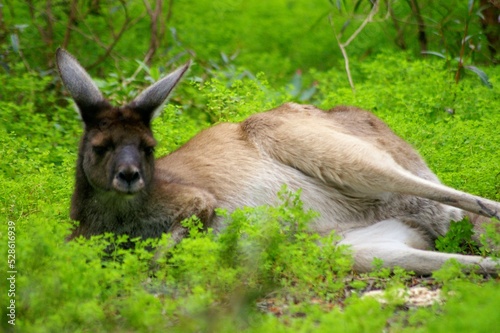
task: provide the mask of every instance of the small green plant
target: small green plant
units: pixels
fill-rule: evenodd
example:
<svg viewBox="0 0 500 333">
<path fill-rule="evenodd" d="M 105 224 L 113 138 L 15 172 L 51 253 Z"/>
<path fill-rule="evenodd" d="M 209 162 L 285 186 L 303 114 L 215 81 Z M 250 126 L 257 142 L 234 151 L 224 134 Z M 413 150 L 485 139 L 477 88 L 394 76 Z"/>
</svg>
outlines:
<svg viewBox="0 0 500 333">
<path fill-rule="evenodd" d="M 480 254 L 479 248 L 477 243 L 472 239 L 473 233 L 473 226 L 467 217 L 462 220 L 457 222 L 451 221 L 449 230 L 446 235 L 438 237 L 435 243 L 436 248 L 438 251 L 452 253 L 457 253 Z"/>
<path fill-rule="evenodd" d="M 480 240 L 482 245 L 480 248 L 481 254 L 485 256 L 487 255 L 498 259 L 500 256 L 500 221 L 496 220 L 497 219 L 493 219 L 488 223 L 483 224 L 484 229 L 484 233 L 480 235 Z"/>
</svg>

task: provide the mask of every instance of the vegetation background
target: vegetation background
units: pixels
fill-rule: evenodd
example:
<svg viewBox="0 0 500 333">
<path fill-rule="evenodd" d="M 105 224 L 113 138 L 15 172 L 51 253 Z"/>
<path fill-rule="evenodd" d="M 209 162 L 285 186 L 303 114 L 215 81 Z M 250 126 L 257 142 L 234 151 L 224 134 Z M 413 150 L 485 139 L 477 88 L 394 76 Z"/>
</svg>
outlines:
<svg viewBox="0 0 500 333">
<path fill-rule="evenodd" d="M 349 249 L 317 245 L 334 242 L 335 235 L 323 240 L 307 233 L 307 223 L 315 214 L 302 209 L 299 193 L 280 192 L 278 206 L 247 208 L 226 215 L 229 229 L 220 236 L 199 232 L 196 219 L 185 222 L 191 226 L 191 236 L 176 247 L 169 246 L 168 236 L 158 241 L 137 242 L 135 250 L 124 251 L 115 245 L 126 240 L 108 236 L 68 243 L 64 241 L 72 224 L 68 216 L 78 138 L 82 131 L 80 122 L 54 68 L 54 50 L 60 46 L 71 51 L 92 74 L 104 94 L 117 103 L 132 99 L 141 89 L 190 58 L 195 64 L 154 126 L 161 156 L 177 148 L 202 129 L 220 121 L 236 121 L 287 101 L 315 104 L 326 109 L 338 104 L 356 105 L 373 111 L 419 150 L 433 170 L 450 186 L 500 201 L 499 147 L 500 97 L 500 2 L 496 0 L 467 1 L 395 0 L 246 0 L 84 0 L 9 0 L 0 2 L 0 247 L 2 255 L 0 274 L 0 330 L 24 332 L 207 332 L 211 331 L 334 332 L 495 332 L 500 326 L 500 290 L 497 277 L 464 274 L 454 262 L 430 277 L 418 278 L 409 272 L 380 270 L 368 275 L 352 274 Z M 450 236 L 439 240 L 438 249 L 496 255 L 487 245 L 470 245 L 466 223 L 457 224 Z M 424 307 L 414 306 L 403 297 L 416 285 L 441 292 L 440 301 Z M 9 226 L 15 225 L 15 262 L 8 256 L 10 243 Z M 386 290 L 383 303 L 362 294 L 372 290 Z M 15 327 L 9 323 L 11 311 L 6 307 L 15 300 Z M 490 242 L 499 244 L 499 233 L 489 229 Z M 6 280 L 15 269 L 15 288 Z"/>
</svg>

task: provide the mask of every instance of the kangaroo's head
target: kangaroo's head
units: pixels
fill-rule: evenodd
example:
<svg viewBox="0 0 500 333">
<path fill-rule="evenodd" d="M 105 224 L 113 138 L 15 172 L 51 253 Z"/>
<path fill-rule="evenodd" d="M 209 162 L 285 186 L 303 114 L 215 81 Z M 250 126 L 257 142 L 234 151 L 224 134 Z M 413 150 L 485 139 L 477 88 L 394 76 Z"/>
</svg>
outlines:
<svg viewBox="0 0 500 333">
<path fill-rule="evenodd" d="M 189 67 L 189 63 L 178 69 L 145 90 L 131 102 L 123 106 L 114 107 L 106 100 L 88 74 L 80 65 L 76 59 L 63 49 L 57 49 L 57 64 L 62 81 L 74 100 L 84 123 L 84 132 L 80 146 L 77 170 L 77 187 L 79 182 L 85 182 L 87 190 L 107 194 L 112 197 L 131 198 L 141 192 L 147 191 L 152 181 L 154 170 L 154 150 L 156 143 L 151 130 L 151 121 L 161 110 L 169 94 Z M 72 211 L 72 217 L 78 220 L 78 214 Z"/>
</svg>

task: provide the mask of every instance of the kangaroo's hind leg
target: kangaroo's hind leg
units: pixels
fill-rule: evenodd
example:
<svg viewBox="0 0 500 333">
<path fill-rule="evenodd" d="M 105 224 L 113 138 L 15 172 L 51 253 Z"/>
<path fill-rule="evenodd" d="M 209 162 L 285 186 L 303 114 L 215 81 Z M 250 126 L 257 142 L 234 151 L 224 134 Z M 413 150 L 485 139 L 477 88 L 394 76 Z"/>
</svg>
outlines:
<svg viewBox="0 0 500 333">
<path fill-rule="evenodd" d="M 409 171 L 396 162 L 388 152 L 365 140 L 355 135 L 345 133 L 337 128 L 337 124 L 321 121 L 314 117 L 282 117 L 275 119 L 267 120 L 266 115 L 262 114 L 250 118 L 243 124 L 247 134 L 261 150 L 277 161 L 290 166 L 337 189 L 345 189 L 354 195 L 378 197 L 386 193 L 397 193 L 425 198 L 488 217 L 494 217 L 500 220 L 500 203 L 453 189 L 442 184 L 424 179 Z"/>
<path fill-rule="evenodd" d="M 350 245 L 352 249 L 354 257 L 354 270 L 358 272 L 368 272 L 373 270 L 373 260 L 376 258 L 382 259 L 384 267 L 394 268 L 398 266 L 421 275 L 428 275 L 440 268 L 447 260 L 454 259 L 462 264 L 478 266 L 481 273 L 493 274 L 498 272 L 498 264 L 490 258 L 485 258 L 478 256 L 474 256 L 444 253 L 427 250 L 433 247 L 422 235 L 420 231 L 409 226 L 396 219 L 389 219 L 377 223 L 367 227 L 352 230 L 344 234 L 344 238 L 339 244 Z"/>
</svg>

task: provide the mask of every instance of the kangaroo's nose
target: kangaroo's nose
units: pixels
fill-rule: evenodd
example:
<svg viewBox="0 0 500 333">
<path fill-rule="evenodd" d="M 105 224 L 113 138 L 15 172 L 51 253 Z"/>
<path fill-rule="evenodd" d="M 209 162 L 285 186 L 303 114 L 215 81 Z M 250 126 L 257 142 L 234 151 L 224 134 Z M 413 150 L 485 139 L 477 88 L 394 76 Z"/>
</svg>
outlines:
<svg viewBox="0 0 500 333">
<path fill-rule="evenodd" d="M 131 185 L 140 179 L 140 174 L 138 168 L 133 166 L 128 166 L 118 172 L 117 176 L 120 180 L 125 182 Z"/>
<path fill-rule="evenodd" d="M 112 183 L 113 189 L 120 193 L 133 194 L 143 189 L 145 185 L 141 171 L 141 157 L 136 146 L 131 145 L 127 145 L 117 151 L 116 160 L 115 159 L 114 177 Z"/>
<path fill-rule="evenodd" d="M 135 166 L 131 165 L 124 165 L 126 166 L 119 167 L 115 175 L 113 182 L 113 186 L 116 191 L 129 194 L 132 194 L 137 192 L 144 188 L 144 182 L 141 175 L 139 168 Z"/>
</svg>

